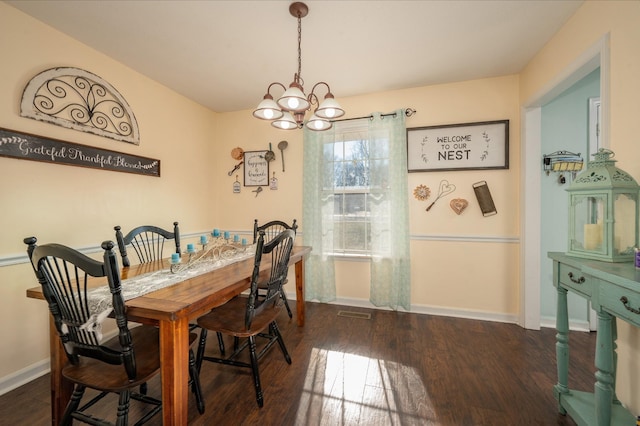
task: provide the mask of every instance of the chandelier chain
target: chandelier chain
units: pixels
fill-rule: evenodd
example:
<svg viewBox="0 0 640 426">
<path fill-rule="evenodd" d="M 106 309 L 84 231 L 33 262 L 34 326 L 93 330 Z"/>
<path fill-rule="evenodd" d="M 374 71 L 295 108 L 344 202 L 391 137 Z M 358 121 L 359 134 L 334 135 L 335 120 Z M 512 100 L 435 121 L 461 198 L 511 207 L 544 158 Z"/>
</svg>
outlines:
<svg viewBox="0 0 640 426">
<path fill-rule="evenodd" d="M 301 18 L 302 20 L 301 15 L 299 11 L 298 13 L 297 19 L 298 21 L 298 78 L 301 78 Z"/>
</svg>

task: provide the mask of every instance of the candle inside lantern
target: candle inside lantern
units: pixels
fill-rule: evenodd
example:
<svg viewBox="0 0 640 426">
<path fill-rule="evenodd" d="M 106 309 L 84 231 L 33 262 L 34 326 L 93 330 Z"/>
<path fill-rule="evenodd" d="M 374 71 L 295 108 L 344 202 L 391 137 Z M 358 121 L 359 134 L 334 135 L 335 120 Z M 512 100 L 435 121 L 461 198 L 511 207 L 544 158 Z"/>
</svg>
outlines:
<svg viewBox="0 0 640 426">
<path fill-rule="evenodd" d="M 180 255 L 177 253 L 172 253 L 171 258 L 171 263 L 173 264 L 180 263 Z"/>
<path fill-rule="evenodd" d="M 220 230 L 216 228 L 214 230 L 213 228 L 212 236 L 215 237 L 219 237 L 220 235 Z"/>
<path fill-rule="evenodd" d="M 188 244 L 187 245 L 187 252 L 190 253 L 195 253 L 195 249 L 194 244 L 190 243 Z"/>
<path fill-rule="evenodd" d="M 234 242 L 236 242 L 236 243 L 240 241 L 239 237 L 240 236 L 236 234 L 235 236 L 234 234 Z"/>
<path fill-rule="evenodd" d="M 200 243 L 204 245 L 205 244 L 207 243 L 207 239 L 206 235 L 202 235 L 200 238 Z"/>
<path fill-rule="evenodd" d="M 598 249 L 602 242 L 602 233 L 603 229 L 601 224 L 584 224 L 584 248 L 587 250 L 593 250 Z"/>
</svg>

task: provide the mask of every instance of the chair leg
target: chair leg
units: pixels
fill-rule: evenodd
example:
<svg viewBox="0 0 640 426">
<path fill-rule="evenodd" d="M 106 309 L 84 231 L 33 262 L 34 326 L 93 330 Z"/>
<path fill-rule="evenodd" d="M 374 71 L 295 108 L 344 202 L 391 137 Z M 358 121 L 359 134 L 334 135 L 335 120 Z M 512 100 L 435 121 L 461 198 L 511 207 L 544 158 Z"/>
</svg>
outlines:
<svg viewBox="0 0 640 426">
<path fill-rule="evenodd" d="M 251 362 L 251 366 L 253 374 L 255 390 L 256 394 L 256 399 L 259 407 L 263 407 L 263 402 L 264 404 L 259 374 L 258 361 L 256 350 L 255 336 L 249 336 L 249 349 Z"/>
<path fill-rule="evenodd" d="M 191 381 L 192 391 L 195 396 L 198 410 L 201 415 L 205 412 L 205 408 L 204 401 L 202 395 L 201 386 L 199 378 L 199 372 L 197 367 L 195 358 L 192 350 L 189 350 L 189 372 L 191 377 Z"/>
<path fill-rule="evenodd" d="M 285 290 L 281 290 L 281 297 L 283 301 L 289 317 L 290 319 L 293 317 L 292 312 L 289 305 L 288 300 L 284 291 Z"/>
<path fill-rule="evenodd" d="M 207 336 L 207 331 L 205 328 L 201 328 L 200 338 L 197 351 L 196 360 L 196 367 L 198 374 L 200 373 L 203 357 L 204 359 L 204 353 L 206 344 Z"/>
<path fill-rule="evenodd" d="M 128 426 L 128 416 L 130 401 L 130 390 L 123 390 L 119 395 L 119 402 L 118 406 L 117 415 L 116 426 Z"/>
<path fill-rule="evenodd" d="M 70 399 L 68 403 L 62 418 L 59 424 L 64 426 L 72 424 L 72 419 L 71 414 L 77 410 L 85 391 L 85 387 L 81 385 L 77 385 L 74 390 Z"/>
<path fill-rule="evenodd" d="M 217 337 L 220 350 L 222 356 L 223 355 L 224 357 L 225 353 L 225 347 L 223 339 L 223 336 L 221 332 L 217 332 Z"/>
<path fill-rule="evenodd" d="M 205 349 L 207 336 L 207 329 L 201 328 L 200 340 L 197 351 L 196 360 L 197 370 L 199 374 L 201 367 Z M 223 357 L 225 354 L 225 347 L 222 333 L 217 332 L 217 339 L 221 354 Z"/>
<path fill-rule="evenodd" d="M 283 339 L 279 331 L 279 329 L 276 322 L 274 322 L 270 324 L 270 328 L 271 334 L 277 336 L 277 341 L 287 363 L 291 365 L 291 358 L 286 347 Z"/>
</svg>

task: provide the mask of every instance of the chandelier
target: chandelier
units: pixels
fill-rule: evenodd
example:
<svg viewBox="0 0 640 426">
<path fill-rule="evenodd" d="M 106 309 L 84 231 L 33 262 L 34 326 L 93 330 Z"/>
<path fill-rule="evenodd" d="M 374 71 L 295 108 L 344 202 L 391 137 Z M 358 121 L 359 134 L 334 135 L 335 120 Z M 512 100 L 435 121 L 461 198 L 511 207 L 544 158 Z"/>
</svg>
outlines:
<svg viewBox="0 0 640 426">
<path fill-rule="evenodd" d="M 301 2 L 293 2 L 289 8 L 290 14 L 298 19 L 298 69 L 294 76 L 293 81 L 288 88 L 278 82 L 274 82 L 269 85 L 267 92 L 253 114 L 257 118 L 270 121 L 274 127 L 285 130 L 298 129 L 303 127 L 306 112 L 311 109 L 312 105 L 317 105 L 315 111 L 306 123 L 307 128 L 317 131 L 327 130 L 333 126 L 331 120 L 342 116 L 345 112 L 334 98 L 328 84 L 324 82 L 319 82 L 314 85 L 309 95 L 304 95 L 304 81 L 301 76 L 301 21 L 308 13 L 308 6 Z M 279 86 L 285 91 L 276 102 L 270 92 L 273 86 Z M 321 103 L 316 93 L 316 89 L 325 86 L 327 91 Z"/>
</svg>

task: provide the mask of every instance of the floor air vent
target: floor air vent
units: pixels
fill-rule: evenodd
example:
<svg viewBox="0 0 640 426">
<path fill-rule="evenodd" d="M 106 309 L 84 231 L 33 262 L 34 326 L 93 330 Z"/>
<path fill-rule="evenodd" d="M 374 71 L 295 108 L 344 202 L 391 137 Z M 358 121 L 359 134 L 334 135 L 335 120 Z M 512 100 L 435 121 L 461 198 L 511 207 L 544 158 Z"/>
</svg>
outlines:
<svg viewBox="0 0 640 426">
<path fill-rule="evenodd" d="M 339 311 L 337 315 L 343 317 L 371 320 L 371 314 L 369 313 L 365 313 L 349 311 Z"/>
</svg>

